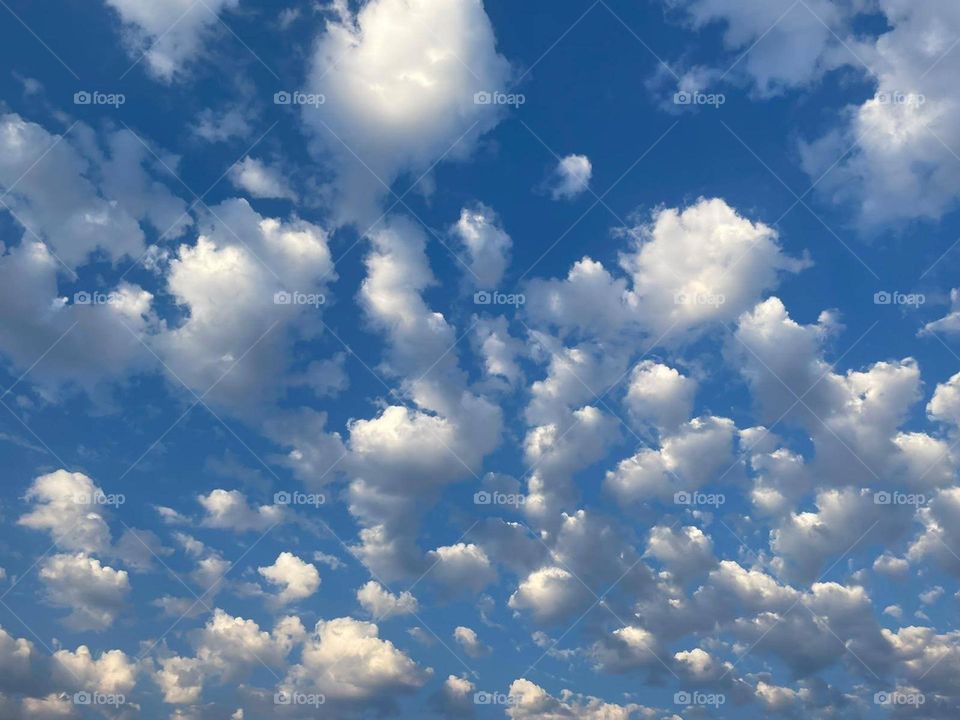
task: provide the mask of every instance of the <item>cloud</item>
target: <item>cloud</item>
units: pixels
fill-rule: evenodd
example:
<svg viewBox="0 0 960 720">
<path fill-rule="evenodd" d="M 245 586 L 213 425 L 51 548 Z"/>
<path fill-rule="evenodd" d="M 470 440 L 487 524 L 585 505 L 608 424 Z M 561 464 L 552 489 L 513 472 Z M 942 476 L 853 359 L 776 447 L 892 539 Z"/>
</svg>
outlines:
<svg viewBox="0 0 960 720">
<path fill-rule="evenodd" d="M 272 566 L 258 567 L 258 572 L 271 583 L 282 588 L 274 601 L 279 605 L 284 605 L 304 599 L 312 595 L 319 587 L 321 582 L 319 573 L 314 565 L 305 562 L 290 552 L 281 552 Z"/>
<path fill-rule="evenodd" d="M 440 159 L 460 160 L 468 156 L 479 137 L 498 123 L 501 106 L 474 103 L 474 93 L 505 90 L 510 77 L 510 65 L 497 51 L 493 29 L 480 0 L 375 0 L 362 6 L 355 15 L 341 5 L 341 18 L 328 20 L 324 33 L 318 38 L 307 75 L 308 90 L 326 96 L 322 114 L 314 106 L 304 108 L 303 121 L 313 129 L 318 147 L 331 156 L 336 176 L 332 205 L 341 221 L 373 222 L 378 216 L 379 203 L 395 180 L 404 173 L 420 174 Z"/>
<path fill-rule="evenodd" d="M 63 470 L 36 477 L 25 495 L 26 500 L 35 504 L 35 509 L 19 518 L 18 524 L 38 530 L 48 531 L 56 544 L 62 549 L 95 553 L 104 552 L 109 548 L 111 541 L 110 531 L 104 515 L 106 505 L 97 499 L 106 497 L 102 490 L 87 476 L 80 472 L 72 473 Z"/>
<path fill-rule="evenodd" d="M 418 601 L 409 591 L 403 591 L 398 595 L 391 593 L 376 581 L 371 580 L 359 589 L 356 594 L 358 602 L 376 620 L 387 619 L 391 617 L 414 614 L 418 611 Z"/>
<path fill-rule="evenodd" d="M 305 644 L 300 664 L 291 667 L 280 688 L 289 692 L 298 691 L 324 694 L 328 703 L 349 707 L 354 704 L 391 706 L 399 696 L 415 691 L 425 683 L 433 671 L 423 669 L 389 641 L 379 638 L 377 625 L 346 617 L 329 620 L 320 620 Z"/>
<path fill-rule="evenodd" d="M 442 587 L 445 593 L 477 593 L 497 579 L 496 572 L 483 549 L 475 544 L 458 543 L 451 546 L 439 547 L 427 554 L 432 567 L 428 577 Z"/>
<path fill-rule="evenodd" d="M 278 167 L 267 165 L 262 161 L 247 155 L 243 160 L 232 167 L 229 175 L 232 183 L 237 187 L 245 191 L 254 198 L 264 198 L 285 199 L 296 201 L 297 197 Z"/>
<path fill-rule="evenodd" d="M 475 631 L 470 628 L 463 626 L 459 626 L 454 629 L 453 636 L 454 640 L 462 647 L 464 652 L 470 657 L 476 659 L 488 656 L 492 652 L 491 648 L 480 641 Z"/>
<path fill-rule="evenodd" d="M 118 570 L 102 565 L 100 561 L 82 553 L 52 555 L 41 563 L 39 576 L 46 590 L 48 602 L 55 606 L 69 609 L 70 613 L 64 622 L 71 628 L 77 630 L 103 631 L 110 627 L 125 605 L 125 600 L 131 589 L 126 571 Z"/>
<path fill-rule="evenodd" d="M 696 381 L 683 375 L 675 369 L 651 360 L 643 360 L 632 369 L 625 402 L 630 416 L 636 427 L 642 430 L 650 426 L 657 428 L 661 432 L 668 432 L 674 430 L 683 422 L 690 418 L 697 386 Z"/>
<path fill-rule="evenodd" d="M 123 38 L 131 57 L 136 61 L 142 58 L 151 74 L 156 78 L 168 83 L 182 76 L 185 71 L 185 66 L 203 52 L 205 42 L 219 23 L 219 14 L 237 7 L 240 0 L 210 0 L 184 8 L 176 4 L 158 4 L 145 0 L 106 0 L 107 4 L 117 12 L 123 24 Z"/>
<path fill-rule="evenodd" d="M 509 597 L 508 604 L 511 609 L 530 611 L 537 622 L 543 624 L 550 624 L 560 622 L 577 611 L 581 611 L 588 607 L 592 596 L 572 574 L 560 567 L 549 566 L 534 571 L 521 582 L 516 591 Z"/>
<path fill-rule="evenodd" d="M 555 200 L 569 200 L 587 191 L 592 174 L 592 165 L 590 159 L 585 155 L 572 154 L 561 158 L 553 172 L 550 191 L 551 197 Z"/>
<path fill-rule="evenodd" d="M 232 530 L 236 532 L 263 532 L 283 521 L 285 514 L 285 507 L 276 505 L 261 505 L 255 508 L 249 505 L 243 493 L 237 490 L 215 489 L 207 495 L 199 495 L 197 499 L 206 512 L 201 524 L 209 527 Z"/>
<path fill-rule="evenodd" d="M 467 265 L 470 271 L 467 280 L 478 288 L 490 290 L 497 289 L 509 262 L 512 243 L 510 236 L 503 230 L 496 214 L 492 209 L 480 203 L 468 208 L 463 208 L 458 222 L 453 226 L 452 231 L 466 250 L 468 260 Z"/>
<path fill-rule="evenodd" d="M 606 702 L 597 697 L 581 695 L 565 689 L 558 698 L 551 695 L 541 687 L 530 681 L 522 678 L 512 681 L 507 696 L 512 699 L 511 705 L 506 708 L 506 714 L 512 720 L 543 720 L 549 719 L 592 720 L 628 720 L 634 716 L 647 717 L 652 710 L 640 705 L 632 703 L 621 705 Z"/>
</svg>

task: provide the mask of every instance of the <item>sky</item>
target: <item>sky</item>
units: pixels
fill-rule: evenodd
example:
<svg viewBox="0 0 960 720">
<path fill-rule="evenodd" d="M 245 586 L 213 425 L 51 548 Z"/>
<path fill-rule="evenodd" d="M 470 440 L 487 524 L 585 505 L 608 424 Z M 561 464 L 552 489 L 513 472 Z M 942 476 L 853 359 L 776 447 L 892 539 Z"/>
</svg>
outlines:
<svg viewBox="0 0 960 720">
<path fill-rule="evenodd" d="M 60 0 L 58 4 L 0 1 L 0 719 L 507 718 L 511 720 L 948 719 L 960 713 L 960 484 L 960 88 L 960 6 L 947 0 L 322 0 Z"/>
</svg>

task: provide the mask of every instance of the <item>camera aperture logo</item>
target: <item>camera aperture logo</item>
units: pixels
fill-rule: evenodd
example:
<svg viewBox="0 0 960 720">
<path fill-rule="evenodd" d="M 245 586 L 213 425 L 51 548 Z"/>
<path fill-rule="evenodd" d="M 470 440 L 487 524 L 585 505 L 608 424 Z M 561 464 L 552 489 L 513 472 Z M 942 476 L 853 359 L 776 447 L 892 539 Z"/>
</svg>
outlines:
<svg viewBox="0 0 960 720">
<path fill-rule="evenodd" d="M 525 304 L 525 295 L 521 293 L 505 293 L 497 291 L 490 291 L 483 290 L 475 292 L 473 299 L 476 305 L 490 305 L 521 306 Z"/>
<path fill-rule="evenodd" d="M 874 494 L 874 504 L 879 505 L 906 506 L 921 506 L 926 505 L 929 500 L 932 499 L 921 493 L 905 493 L 897 491 L 879 491 Z"/>
<path fill-rule="evenodd" d="M 474 94 L 473 99 L 475 105 L 498 105 L 511 106 L 517 108 L 525 104 L 526 100 L 525 95 L 518 93 L 506 93 L 499 91 L 479 91 Z"/>
<path fill-rule="evenodd" d="M 79 691 L 73 694 L 72 700 L 74 705 L 93 706 L 108 706 L 117 707 L 125 704 L 125 695 L 117 693 L 108 693 L 83 691 Z"/>
<path fill-rule="evenodd" d="M 507 493 L 496 491 L 492 492 L 486 491 L 479 491 L 474 494 L 473 499 L 475 505 L 486 505 L 509 506 L 518 507 L 524 505 L 526 501 L 526 496 L 518 493 Z"/>
<path fill-rule="evenodd" d="M 274 694 L 274 705 L 281 705 L 302 706 L 317 707 L 325 703 L 325 695 L 321 693 L 315 693 L 293 692 L 279 691 Z"/>
<path fill-rule="evenodd" d="M 279 305 L 311 306 L 317 308 L 325 304 L 325 295 L 318 293 L 308 293 L 296 291 L 290 292 L 281 290 L 274 293 L 273 300 L 274 304 Z"/>
<path fill-rule="evenodd" d="M 277 505 L 289 505 L 318 507 L 325 504 L 325 495 L 321 493 L 305 493 L 297 491 L 292 492 L 284 491 L 280 491 L 274 494 L 274 503 Z"/>
<path fill-rule="evenodd" d="M 720 493 L 705 493 L 697 491 L 677 491 L 674 495 L 674 503 L 678 505 L 693 506 L 705 506 L 718 507 L 725 504 L 726 499 L 724 494 Z"/>
<path fill-rule="evenodd" d="M 82 90 L 74 93 L 73 98 L 74 105 L 110 106 L 116 109 L 125 104 L 126 100 L 125 95 L 121 93 L 107 93 L 95 90 L 91 91 Z"/>
<path fill-rule="evenodd" d="M 518 705 L 520 698 L 516 696 L 510 695 L 504 693 L 494 692 L 479 691 L 474 693 L 473 700 L 475 705 L 494 705 L 511 706 Z"/>
<path fill-rule="evenodd" d="M 718 307 L 724 304 L 726 299 L 724 294 L 708 292 L 685 292 L 681 291 L 674 294 L 674 304 L 679 305 L 690 305 Z"/>
<path fill-rule="evenodd" d="M 706 93 L 697 90 L 693 91 L 679 91 L 674 94 L 673 103 L 679 106 L 711 106 L 716 109 L 725 104 L 726 99 L 724 94 L 720 93 Z"/>
<path fill-rule="evenodd" d="M 894 290 L 895 291 L 879 291 L 874 294 L 873 302 L 877 305 L 894 305 L 912 307 L 916 308 L 925 303 L 926 299 L 924 294 L 920 293 L 906 293 Z"/>
<path fill-rule="evenodd" d="M 326 103 L 325 95 L 318 93 L 306 93 L 298 90 L 290 91 L 283 90 L 274 93 L 273 100 L 274 104 L 279 105 L 310 106 L 316 108 Z"/>
<path fill-rule="evenodd" d="M 926 701 L 925 695 L 921 693 L 912 693 L 897 691 L 881 691 L 874 694 L 874 704 L 882 706 L 889 706 L 918 707 L 923 705 Z"/>
<path fill-rule="evenodd" d="M 687 706 L 718 707 L 725 704 L 726 699 L 724 694 L 720 693 L 707 693 L 699 691 L 687 691 L 683 690 L 674 694 L 674 703 L 678 705 Z"/>
<path fill-rule="evenodd" d="M 116 305 L 121 303 L 123 299 L 122 293 L 112 292 L 107 293 L 99 291 L 87 292 L 89 291 L 77 291 L 73 297 L 73 305 Z"/>
</svg>

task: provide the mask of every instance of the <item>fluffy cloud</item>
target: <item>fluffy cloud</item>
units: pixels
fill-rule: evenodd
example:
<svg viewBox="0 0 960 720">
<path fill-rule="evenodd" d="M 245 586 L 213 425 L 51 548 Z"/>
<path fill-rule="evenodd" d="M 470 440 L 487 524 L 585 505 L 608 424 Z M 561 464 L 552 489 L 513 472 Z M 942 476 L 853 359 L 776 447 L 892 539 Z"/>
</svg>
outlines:
<svg viewBox="0 0 960 720">
<path fill-rule="evenodd" d="M 272 566 L 258 567 L 258 573 L 271 583 L 280 587 L 280 592 L 275 598 L 276 604 L 283 605 L 307 598 L 317 590 L 321 582 L 319 573 L 314 565 L 305 562 L 290 552 L 281 552 Z"/>
<path fill-rule="evenodd" d="M 143 60 L 152 75 L 168 83 L 184 73 L 184 66 L 203 51 L 205 42 L 220 21 L 218 15 L 222 12 L 236 8 L 240 0 L 208 0 L 199 4 L 191 4 L 184 2 L 158 4 L 142 0 L 106 0 L 107 4 L 117 12 L 123 24 L 123 38 L 134 61 Z"/>
<path fill-rule="evenodd" d="M 371 580 L 357 591 L 357 600 L 361 605 L 375 620 L 386 619 L 391 617 L 417 613 L 418 603 L 415 597 L 408 591 L 402 592 L 398 595 L 391 593 L 376 581 Z"/>
<path fill-rule="evenodd" d="M 238 532 L 262 532 L 281 522 L 285 516 L 284 507 L 276 505 L 261 505 L 255 508 L 249 505 L 243 493 L 237 490 L 215 489 L 207 495 L 200 495 L 197 499 L 206 512 L 201 524 L 209 527 L 232 530 Z"/>
<path fill-rule="evenodd" d="M 285 690 L 325 694 L 327 702 L 348 705 L 359 702 L 389 707 L 397 696 L 414 691 L 425 683 L 432 671 L 423 669 L 389 641 L 379 638 L 377 625 L 346 617 L 325 621 L 320 621 L 304 646 L 301 663 L 292 667 L 280 687 Z"/>
<path fill-rule="evenodd" d="M 580 695 L 568 690 L 563 690 L 559 698 L 553 696 L 541 687 L 525 679 L 516 679 L 511 685 L 507 695 L 514 701 L 506 710 L 507 716 L 513 720 L 628 720 L 638 717 L 648 717 L 652 710 L 636 704 L 619 705 L 606 702 L 596 697 Z"/>
<path fill-rule="evenodd" d="M 496 572 L 483 549 L 473 544 L 458 543 L 452 546 L 439 547 L 429 553 L 428 558 L 432 565 L 429 577 L 443 587 L 445 592 L 452 593 L 468 592 L 476 593 L 496 580 Z"/>
<path fill-rule="evenodd" d="M 229 176 L 234 185 L 256 198 L 276 198 L 296 201 L 297 197 L 282 174 L 281 170 L 253 157 L 248 156 L 232 167 Z"/>
<path fill-rule="evenodd" d="M 584 192 L 588 189 L 592 173 L 592 164 L 588 157 L 584 155 L 571 154 L 560 159 L 554 171 L 550 191 L 551 195 L 554 200 L 570 199 Z"/>
<path fill-rule="evenodd" d="M 355 15 L 341 5 L 341 18 L 329 21 L 315 48 L 306 83 L 310 90 L 326 95 L 323 115 L 311 107 L 303 113 L 303 120 L 314 129 L 318 145 L 333 157 L 337 174 L 334 207 L 342 220 L 372 222 L 378 217 L 377 204 L 393 181 L 406 172 L 420 174 L 441 158 L 460 159 L 468 155 L 477 138 L 497 124 L 500 114 L 498 105 L 474 103 L 474 93 L 505 90 L 511 72 L 508 62 L 497 53 L 494 32 L 480 0 L 375 0 L 362 6 Z"/>
<path fill-rule="evenodd" d="M 97 499 L 106 497 L 102 490 L 87 476 L 80 472 L 72 473 L 65 470 L 58 471 L 36 477 L 25 495 L 26 501 L 35 503 L 35 509 L 19 518 L 18 524 L 35 529 L 48 531 L 61 549 L 96 553 L 106 551 L 110 545 L 110 531 L 103 514 L 106 506 Z"/>
<path fill-rule="evenodd" d="M 110 627 L 124 606 L 126 597 L 131 590 L 127 572 L 102 565 L 100 561 L 81 553 L 73 555 L 59 554 L 48 557 L 40 567 L 39 576 L 46 589 L 48 600 L 52 605 L 69 609 L 70 613 L 64 622 L 73 629 L 101 631 Z"/>
<path fill-rule="evenodd" d="M 537 622 L 547 624 L 559 622 L 578 610 L 583 611 L 590 603 L 592 597 L 587 589 L 569 572 L 560 567 L 548 566 L 535 571 L 525 578 L 508 600 L 509 608 L 530 611 Z"/>
<path fill-rule="evenodd" d="M 672 431 L 689 418 L 692 412 L 696 382 L 680 373 L 675 369 L 651 360 L 645 360 L 636 365 L 631 372 L 627 395 L 624 400 L 631 418 L 640 430 L 652 426 L 662 432 Z"/>
<path fill-rule="evenodd" d="M 470 628 L 463 626 L 459 626 L 454 629 L 453 636 L 454 640 L 462 647 L 464 652 L 470 657 L 475 659 L 487 656 L 493 651 L 490 647 L 481 642 L 475 631 Z"/>
<path fill-rule="evenodd" d="M 482 204 L 477 204 L 470 208 L 463 208 L 458 222 L 453 226 L 452 231 L 466 250 L 470 272 L 468 279 L 480 289 L 496 289 L 509 262 L 512 243 L 510 236 L 500 227 L 499 220 L 492 209 Z"/>
</svg>

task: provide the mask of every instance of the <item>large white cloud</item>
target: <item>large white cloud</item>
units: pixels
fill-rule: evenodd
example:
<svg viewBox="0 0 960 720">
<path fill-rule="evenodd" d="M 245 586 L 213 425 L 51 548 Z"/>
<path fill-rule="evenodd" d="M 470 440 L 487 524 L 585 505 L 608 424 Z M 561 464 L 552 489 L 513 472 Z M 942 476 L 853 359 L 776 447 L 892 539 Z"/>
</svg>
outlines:
<svg viewBox="0 0 960 720">
<path fill-rule="evenodd" d="M 378 204 L 394 181 L 405 172 L 420 174 L 441 158 L 465 158 L 478 138 L 498 122 L 502 105 L 475 103 L 474 93 L 506 90 L 511 66 L 497 51 L 493 30 L 480 0 L 374 0 L 363 5 L 355 15 L 341 5 L 341 18 L 330 20 L 316 45 L 307 79 L 309 91 L 324 94 L 326 102 L 318 107 L 306 106 L 302 120 L 313 129 L 319 146 L 333 157 L 337 176 L 333 203 L 340 220 L 374 222 L 378 216 Z"/>
<path fill-rule="evenodd" d="M 117 12 L 123 24 L 124 40 L 134 61 L 143 60 L 151 74 L 168 83 L 183 73 L 186 65 L 203 51 L 205 42 L 219 23 L 218 14 L 237 7 L 240 0 L 206 0 L 196 3 L 185 0 L 163 3 L 155 3 L 148 0 L 106 0 L 107 4 Z"/>
</svg>

